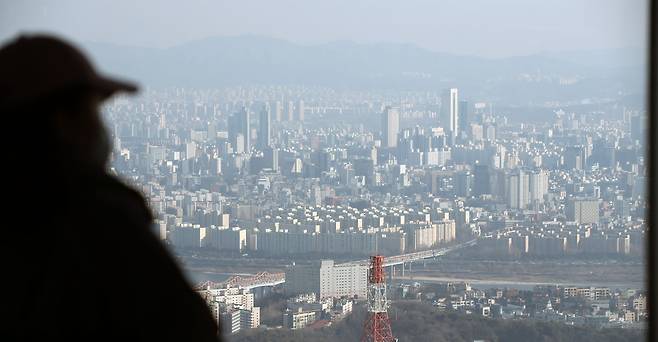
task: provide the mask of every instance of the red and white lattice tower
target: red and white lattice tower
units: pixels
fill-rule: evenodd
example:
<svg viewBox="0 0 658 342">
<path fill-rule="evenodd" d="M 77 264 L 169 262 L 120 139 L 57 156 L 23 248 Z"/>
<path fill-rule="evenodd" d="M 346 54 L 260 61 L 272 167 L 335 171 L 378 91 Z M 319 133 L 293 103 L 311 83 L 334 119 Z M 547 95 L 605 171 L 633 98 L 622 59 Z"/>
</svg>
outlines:
<svg viewBox="0 0 658 342">
<path fill-rule="evenodd" d="M 393 336 L 389 318 L 387 310 L 390 304 L 387 298 L 385 278 L 385 274 L 383 269 L 384 257 L 380 255 L 370 257 L 370 265 L 368 277 L 368 290 L 367 294 L 368 308 L 368 316 L 365 321 L 363 334 L 360 342 L 395 342 L 396 340 Z"/>
</svg>

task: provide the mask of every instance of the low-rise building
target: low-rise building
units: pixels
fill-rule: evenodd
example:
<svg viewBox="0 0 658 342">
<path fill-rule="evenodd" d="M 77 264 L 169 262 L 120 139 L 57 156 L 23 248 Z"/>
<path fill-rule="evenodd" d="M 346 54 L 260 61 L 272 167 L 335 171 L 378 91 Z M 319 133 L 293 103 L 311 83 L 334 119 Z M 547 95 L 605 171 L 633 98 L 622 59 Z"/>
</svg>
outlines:
<svg viewBox="0 0 658 342">
<path fill-rule="evenodd" d="M 294 330 L 303 328 L 313 323 L 316 319 L 316 312 L 310 311 L 304 311 L 299 307 L 298 311 L 286 310 L 283 315 L 283 327 Z"/>
</svg>

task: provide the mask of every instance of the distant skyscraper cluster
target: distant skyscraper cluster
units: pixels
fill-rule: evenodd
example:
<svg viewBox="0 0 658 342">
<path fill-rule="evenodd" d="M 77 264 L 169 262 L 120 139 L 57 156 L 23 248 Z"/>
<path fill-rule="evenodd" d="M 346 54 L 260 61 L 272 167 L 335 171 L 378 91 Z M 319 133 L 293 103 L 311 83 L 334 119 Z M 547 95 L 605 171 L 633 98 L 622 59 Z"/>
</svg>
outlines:
<svg viewBox="0 0 658 342">
<path fill-rule="evenodd" d="M 154 231 L 176 249 L 201 249 L 266 257 L 300 255 L 322 258 L 363 257 L 375 253 L 391 255 L 429 250 L 476 239 L 485 254 L 512 258 L 587 256 L 642 256 L 646 225 L 643 219 L 646 208 L 646 164 L 644 156 L 644 116 L 641 109 L 622 108 L 614 101 L 574 107 L 566 103 L 542 107 L 535 113 L 524 107 L 522 115 L 503 105 L 505 112 L 497 112 L 492 103 L 471 97 L 466 101 L 467 88 L 428 92 L 367 92 L 308 87 L 245 87 L 210 91 L 162 90 L 131 102 L 111 102 L 106 110 L 115 143 L 111 166 L 147 194 L 155 215 Z M 288 316 L 304 322 L 315 315 L 303 310 Z M 315 287 L 300 289 L 322 295 L 330 290 Z M 316 269 L 298 268 L 299 274 L 315 274 Z M 523 120 L 524 115 L 535 115 L 532 120 Z"/>
<path fill-rule="evenodd" d="M 534 110 L 524 106 L 520 114 L 501 103 L 499 113 L 493 103 L 470 96 L 466 87 L 434 91 L 378 92 L 283 86 L 279 87 L 239 87 L 208 91 L 179 89 L 155 91 L 133 101 L 118 101 L 108 104 L 106 112 L 115 144 L 111 167 L 146 194 L 154 215 L 153 231 L 176 251 L 230 255 L 233 260 L 292 258 L 296 263 L 285 268 L 285 293 L 291 297 L 280 318 L 284 327 L 298 329 L 350 313 L 353 297 L 365 298 L 368 269 L 364 264 L 337 261 L 341 259 L 363 259 L 374 254 L 396 257 L 434 253 L 477 243 L 469 252 L 478 256 L 519 260 L 526 258 L 644 258 L 646 199 L 645 116 L 641 109 L 622 107 L 614 101 L 589 104 L 551 103 Z M 204 298 L 228 334 L 259 326 L 260 312 L 253 304 L 250 290 L 230 288 L 206 289 Z M 488 317 L 505 314 L 496 302 L 502 295 L 478 294 L 465 286 L 462 299 L 437 303 L 456 310 L 467 308 Z M 557 299 L 584 298 L 627 298 L 604 288 L 569 288 Z M 630 304 L 608 315 L 621 314 L 614 323 L 637 320 L 647 312 Z M 541 319 L 560 317 L 554 307 L 533 311 Z M 641 306 L 641 296 L 630 295 L 627 302 Z"/>
</svg>

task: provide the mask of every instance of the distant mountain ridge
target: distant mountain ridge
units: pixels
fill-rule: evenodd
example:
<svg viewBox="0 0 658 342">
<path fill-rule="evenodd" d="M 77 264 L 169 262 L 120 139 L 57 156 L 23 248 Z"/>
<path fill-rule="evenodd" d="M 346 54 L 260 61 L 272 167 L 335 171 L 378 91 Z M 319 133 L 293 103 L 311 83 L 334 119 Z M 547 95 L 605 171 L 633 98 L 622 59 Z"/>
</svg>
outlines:
<svg viewBox="0 0 658 342">
<path fill-rule="evenodd" d="M 456 86 L 476 92 L 489 91 L 492 86 L 503 90 L 518 83 L 527 83 L 533 79 L 572 78 L 582 81 L 597 80 L 599 88 L 602 80 L 609 80 L 627 87 L 633 87 L 637 77 L 643 74 L 642 58 L 629 58 L 620 56 L 634 57 L 639 54 L 627 50 L 625 55 L 603 52 L 550 53 L 495 59 L 456 55 L 431 51 L 409 44 L 380 43 L 376 44 L 362 44 L 343 41 L 317 45 L 302 45 L 283 40 L 257 36 L 237 36 L 208 38 L 163 49 L 133 47 L 89 42 L 83 46 L 103 70 L 130 77 L 144 84 L 158 86 L 215 87 L 254 84 L 300 84 L 355 88 L 427 89 L 450 86 Z"/>
</svg>

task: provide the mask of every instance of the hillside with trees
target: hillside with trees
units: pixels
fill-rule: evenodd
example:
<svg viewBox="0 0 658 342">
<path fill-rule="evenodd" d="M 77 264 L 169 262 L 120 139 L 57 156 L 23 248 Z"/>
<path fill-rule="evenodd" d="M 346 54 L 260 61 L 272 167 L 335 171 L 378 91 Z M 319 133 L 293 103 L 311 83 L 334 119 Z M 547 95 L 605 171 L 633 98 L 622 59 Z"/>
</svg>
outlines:
<svg viewBox="0 0 658 342">
<path fill-rule="evenodd" d="M 508 342 L 549 341 L 554 342 L 567 341 L 590 342 L 621 342 L 644 341 L 644 331 L 628 329 L 599 329 L 571 326 L 558 323 L 551 323 L 528 320 L 500 320 L 483 318 L 475 315 L 441 312 L 427 303 L 415 302 L 397 302 L 390 311 L 393 332 L 400 342 L 414 341 L 453 342 L 472 342 L 477 339 L 493 342 Z M 230 337 L 228 341 L 235 342 L 302 341 L 306 342 L 335 341 L 346 342 L 360 340 L 363 321 L 366 313 L 360 306 L 346 319 L 331 326 L 315 330 L 310 329 L 292 330 L 277 329 L 267 330 L 262 329 L 246 331 Z"/>
</svg>

